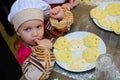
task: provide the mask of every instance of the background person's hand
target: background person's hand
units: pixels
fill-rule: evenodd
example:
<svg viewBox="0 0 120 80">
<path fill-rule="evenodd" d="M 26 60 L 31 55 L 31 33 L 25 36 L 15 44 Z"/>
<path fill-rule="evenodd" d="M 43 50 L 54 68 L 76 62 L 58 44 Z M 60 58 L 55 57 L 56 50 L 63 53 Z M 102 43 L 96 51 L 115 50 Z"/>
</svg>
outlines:
<svg viewBox="0 0 120 80">
<path fill-rule="evenodd" d="M 78 5 L 79 4 L 79 0 L 69 0 L 69 3 L 74 7 Z"/>
<path fill-rule="evenodd" d="M 63 18 L 65 14 L 63 10 L 60 6 L 57 6 L 50 10 L 51 12 L 50 16 L 57 19 L 63 19 Z"/>
<path fill-rule="evenodd" d="M 68 8 L 66 9 L 71 10 L 73 7 L 71 3 L 66 3 L 61 6 Z"/>
</svg>

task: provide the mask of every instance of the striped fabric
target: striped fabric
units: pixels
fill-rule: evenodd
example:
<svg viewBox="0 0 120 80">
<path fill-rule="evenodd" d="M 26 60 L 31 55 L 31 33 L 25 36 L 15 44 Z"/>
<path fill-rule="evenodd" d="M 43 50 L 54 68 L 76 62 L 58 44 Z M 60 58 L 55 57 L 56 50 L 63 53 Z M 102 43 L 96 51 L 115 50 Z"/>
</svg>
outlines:
<svg viewBox="0 0 120 80">
<path fill-rule="evenodd" d="M 25 75 L 25 77 L 29 80 L 43 80 L 48 78 L 53 68 L 55 61 L 55 56 L 54 55 L 49 49 L 41 47 L 42 46 L 34 46 L 33 48 L 33 52 L 30 56 L 24 63 L 22 67 L 22 70 Z"/>
</svg>

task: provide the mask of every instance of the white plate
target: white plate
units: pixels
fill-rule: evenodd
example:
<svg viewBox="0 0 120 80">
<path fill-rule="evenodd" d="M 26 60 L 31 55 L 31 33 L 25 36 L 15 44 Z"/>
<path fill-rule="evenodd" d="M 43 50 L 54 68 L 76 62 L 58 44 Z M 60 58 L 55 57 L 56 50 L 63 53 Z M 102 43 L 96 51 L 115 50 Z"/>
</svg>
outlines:
<svg viewBox="0 0 120 80">
<path fill-rule="evenodd" d="M 87 71 L 94 68 L 95 66 L 95 62 L 91 63 L 90 63 L 86 66 L 83 68 L 79 70 L 73 70 L 69 68 L 68 68 L 66 64 L 57 60 L 56 59 L 56 63 L 61 67 L 64 69 L 65 69 L 69 71 L 76 72 L 80 72 Z M 82 39 L 87 35 L 91 33 L 89 32 L 82 31 L 80 32 L 73 32 L 66 35 L 64 36 L 69 40 L 78 38 L 76 39 Z M 100 52 L 104 54 L 105 52 L 106 54 L 106 46 L 104 42 L 101 38 L 99 38 L 100 40 L 100 44 L 98 48 L 102 51 Z M 81 56 L 82 55 L 82 51 L 88 47 L 83 46 L 85 47 L 83 49 L 80 53 L 79 51 L 79 54 L 75 55 L 77 54 L 71 56 Z M 55 48 L 54 51 L 56 51 Z"/>
<path fill-rule="evenodd" d="M 97 6 L 99 8 L 103 10 L 105 9 L 108 4 L 115 3 L 120 4 L 120 1 L 113 1 L 109 2 L 104 2 Z M 93 18 L 94 23 L 99 27 L 105 30 L 113 32 L 113 30 L 112 30 L 109 28 L 108 28 L 101 26 L 95 18 Z M 117 16 L 109 16 L 112 20 L 116 20 Z"/>
</svg>

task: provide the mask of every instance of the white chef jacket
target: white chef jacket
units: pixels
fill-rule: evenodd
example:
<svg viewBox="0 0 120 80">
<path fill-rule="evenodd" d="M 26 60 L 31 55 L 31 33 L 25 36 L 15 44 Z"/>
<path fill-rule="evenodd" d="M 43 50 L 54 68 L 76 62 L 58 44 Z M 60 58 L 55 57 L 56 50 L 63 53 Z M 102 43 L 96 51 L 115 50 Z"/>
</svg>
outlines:
<svg viewBox="0 0 120 80">
<path fill-rule="evenodd" d="M 65 2 L 67 0 L 43 0 L 49 4 L 60 4 Z"/>
</svg>

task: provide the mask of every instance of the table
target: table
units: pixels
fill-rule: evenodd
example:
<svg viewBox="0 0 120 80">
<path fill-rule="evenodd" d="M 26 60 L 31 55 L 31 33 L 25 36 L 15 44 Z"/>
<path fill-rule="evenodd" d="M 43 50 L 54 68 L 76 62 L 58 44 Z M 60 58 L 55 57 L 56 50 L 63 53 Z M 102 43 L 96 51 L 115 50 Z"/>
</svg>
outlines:
<svg viewBox="0 0 120 80">
<path fill-rule="evenodd" d="M 120 61 L 119 63 L 120 57 L 120 35 L 115 34 L 114 32 L 110 32 L 102 29 L 97 26 L 90 17 L 90 10 L 96 6 L 81 4 L 83 5 L 79 5 L 72 10 L 72 11 L 74 18 L 74 22 L 71 27 L 70 31 L 68 33 L 74 32 L 77 31 L 86 31 L 91 32 L 96 34 L 104 41 L 106 45 L 107 51 L 108 54 L 112 54 L 115 58 L 116 64 L 119 68 L 120 66 Z M 92 70 L 80 73 L 79 72 L 75 73 L 67 71 L 61 68 L 56 64 L 55 65 L 54 70 L 69 77 L 71 77 L 77 80 L 94 80 L 94 73 L 95 69 L 92 69 Z"/>
</svg>

